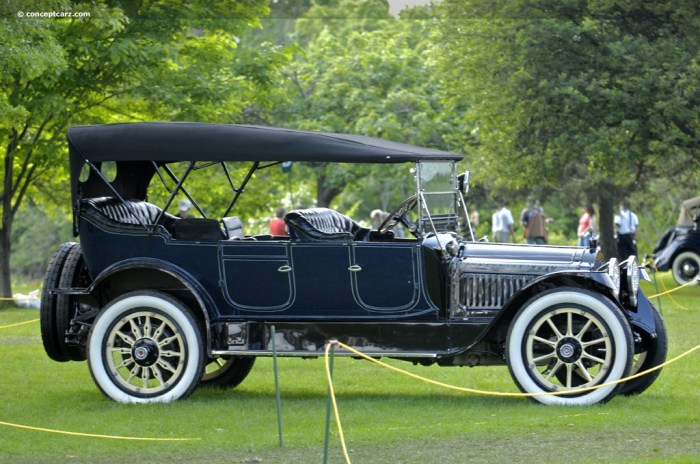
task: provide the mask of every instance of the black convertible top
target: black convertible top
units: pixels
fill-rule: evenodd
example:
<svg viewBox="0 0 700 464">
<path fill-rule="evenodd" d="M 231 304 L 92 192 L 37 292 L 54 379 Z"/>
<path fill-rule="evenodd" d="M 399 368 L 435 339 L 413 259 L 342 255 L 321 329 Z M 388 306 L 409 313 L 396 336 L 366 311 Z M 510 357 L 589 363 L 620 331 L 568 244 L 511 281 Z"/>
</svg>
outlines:
<svg viewBox="0 0 700 464">
<path fill-rule="evenodd" d="M 181 122 L 150 122 L 146 123 L 127 123 L 71 127 L 67 133 L 70 150 L 73 161 L 89 161 L 94 163 L 105 161 L 137 161 L 150 160 L 158 162 L 191 161 L 289 161 L 367 163 L 396 163 L 423 160 L 462 160 L 462 155 L 364 136 L 306 131 L 260 126 Z"/>
</svg>

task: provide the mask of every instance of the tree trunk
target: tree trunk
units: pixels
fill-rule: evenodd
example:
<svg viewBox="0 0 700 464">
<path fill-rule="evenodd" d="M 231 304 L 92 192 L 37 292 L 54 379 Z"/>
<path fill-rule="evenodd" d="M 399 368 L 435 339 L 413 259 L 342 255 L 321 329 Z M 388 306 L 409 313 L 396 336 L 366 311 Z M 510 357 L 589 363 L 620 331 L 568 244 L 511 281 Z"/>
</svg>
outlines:
<svg viewBox="0 0 700 464">
<path fill-rule="evenodd" d="M 329 207 L 331 202 L 342 190 L 336 186 L 329 185 L 325 176 L 321 174 L 317 177 L 317 207 Z"/>
<path fill-rule="evenodd" d="M 10 298 L 12 295 L 10 258 L 11 254 L 10 250 L 11 244 L 10 235 L 11 237 L 11 227 L 5 226 L 0 229 L 0 297 L 5 298 Z"/>
<path fill-rule="evenodd" d="M 615 203 L 614 198 L 614 194 L 610 186 L 604 186 L 599 190 L 598 199 L 598 204 L 599 208 L 598 215 L 600 242 L 601 249 L 606 259 L 617 256 L 617 247 L 614 235 L 614 207 Z"/>
<path fill-rule="evenodd" d="M 0 219 L 0 298 L 8 298 L 12 296 L 11 279 L 10 259 L 11 253 L 11 235 L 13 214 L 12 211 L 12 199 L 14 191 L 13 184 L 13 173 L 14 151 L 17 145 L 17 134 L 14 130 L 11 135 L 11 139 L 6 148 L 6 152 L 3 161 L 4 165 L 2 185 L 2 191 L 0 191 L 1 204 Z"/>
</svg>

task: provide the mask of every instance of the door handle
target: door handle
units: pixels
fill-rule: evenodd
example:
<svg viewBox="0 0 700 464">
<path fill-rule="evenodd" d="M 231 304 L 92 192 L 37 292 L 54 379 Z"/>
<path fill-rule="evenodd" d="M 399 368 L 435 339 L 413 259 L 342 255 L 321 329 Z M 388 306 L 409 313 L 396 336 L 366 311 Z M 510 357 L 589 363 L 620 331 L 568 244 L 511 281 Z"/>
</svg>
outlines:
<svg viewBox="0 0 700 464">
<path fill-rule="evenodd" d="M 292 271 L 292 267 L 288 265 L 284 265 L 278 268 L 278 272 L 287 273 L 291 272 Z"/>
<path fill-rule="evenodd" d="M 358 265 L 353 265 L 348 268 L 348 270 L 351 272 L 358 272 L 362 270 L 362 268 Z"/>
</svg>

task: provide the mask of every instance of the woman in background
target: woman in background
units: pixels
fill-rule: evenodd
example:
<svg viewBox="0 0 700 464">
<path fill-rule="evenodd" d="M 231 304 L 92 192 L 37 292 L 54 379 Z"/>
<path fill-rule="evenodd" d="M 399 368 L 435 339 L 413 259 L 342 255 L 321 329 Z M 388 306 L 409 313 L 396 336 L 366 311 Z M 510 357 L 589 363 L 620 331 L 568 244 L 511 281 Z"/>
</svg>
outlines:
<svg viewBox="0 0 700 464">
<path fill-rule="evenodd" d="M 578 246 L 586 247 L 590 246 L 590 238 L 589 229 L 595 229 L 595 211 L 592 204 L 588 204 L 584 207 L 584 211 L 579 219 L 578 234 Z"/>
</svg>

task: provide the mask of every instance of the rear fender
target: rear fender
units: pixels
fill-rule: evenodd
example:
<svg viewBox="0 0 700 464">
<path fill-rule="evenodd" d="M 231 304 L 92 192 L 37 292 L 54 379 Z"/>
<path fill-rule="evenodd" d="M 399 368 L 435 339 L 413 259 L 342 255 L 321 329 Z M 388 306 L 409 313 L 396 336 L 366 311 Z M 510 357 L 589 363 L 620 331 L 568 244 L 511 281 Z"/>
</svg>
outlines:
<svg viewBox="0 0 700 464">
<path fill-rule="evenodd" d="M 136 290 L 159 290 L 172 295 L 180 300 L 190 308 L 193 316 L 198 320 L 205 336 L 207 349 L 211 354 L 210 310 L 216 307 L 207 293 L 201 286 L 194 277 L 184 270 L 166 261 L 145 258 L 137 258 L 123 261 L 111 266 L 100 273 L 82 295 L 87 295 L 86 301 L 98 301 L 99 310 L 110 301 L 125 293 Z"/>
</svg>

